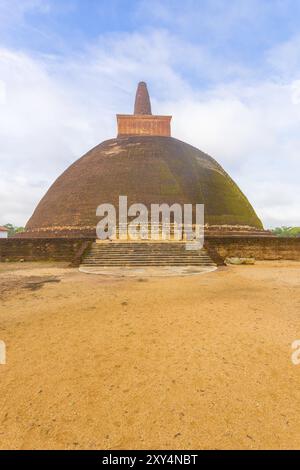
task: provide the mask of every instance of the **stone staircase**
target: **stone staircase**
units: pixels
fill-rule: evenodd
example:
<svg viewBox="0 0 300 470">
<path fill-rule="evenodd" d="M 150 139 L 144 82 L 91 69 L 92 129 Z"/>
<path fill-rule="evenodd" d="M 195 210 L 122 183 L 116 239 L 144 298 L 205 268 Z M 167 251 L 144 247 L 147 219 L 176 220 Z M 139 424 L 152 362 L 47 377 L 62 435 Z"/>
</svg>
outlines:
<svg viewBox="0 0 300 470">
<path fill-rule="evenodd" d="M 205 249 L 197 250 L 186 250 L 185 243 L 181 242 L 121 242 L 96 242 L 92 244 L 90 249 L 83 257 L 80 268 L 103 267 L 130 267 L 183 266 L 208 266 L 213 267 L 217 265 L 210 257 Z"/>
</svg>

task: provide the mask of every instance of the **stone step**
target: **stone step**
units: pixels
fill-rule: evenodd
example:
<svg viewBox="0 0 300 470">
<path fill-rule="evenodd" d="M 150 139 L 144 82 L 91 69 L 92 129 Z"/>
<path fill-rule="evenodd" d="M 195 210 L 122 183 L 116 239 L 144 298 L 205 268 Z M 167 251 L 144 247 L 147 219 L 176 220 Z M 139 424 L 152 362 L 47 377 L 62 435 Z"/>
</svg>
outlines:
<svg viewBox="0 0 300 470">
<path fill-rule="evenodd" d="M 136 255 L 138 254 L 133 254 L 131 255 L 127 253 L 122 253 L 115 255 L 110 255 L 106 253 L 107 254 L 99 255 L 89 255 L 84 258 L 87 259 L 119 259 L 117 258 L 124 259 L 126 258 L 131 259 L 135 258 L 137 259 L 152 258 L 156 258 L 157 256 L 147 253 Z M 211 258 L 207 255 L 196 255 L 192 256 L 186 255 L 178 255 L 175 253 L 170 254 L 169 256 L 165 254 L 159 253 L 160 258 L 170 259 L 174 258 L 189 259 L 209 259 Z"/>
<path fill-rule="evenodd" d="M 123 250 L 134 251 L 150 251 L 148 250 L 157 251 L 162 251 L 160 250 L 169 251 L 201 251 L 199 250 L 190 250 L 186 249 L 186 246 L 177 246 L 171 247 L 166 245 L 164 246 L 157 247 L 152 245 L 153 246 L 144 247 L 146 246 L 137 247 L 127 246 L 115 247 L 107 246 L 109 247 L 94 248 L 92 247 L 91 251 L 119 251 Z"/>
<path fill-rule="evenodd" d="M 160 256 L 159 258 L 157 257 L 129 257 L 123 256 L 125 257 L 108 258 L 110 257 L 102 258 L 85 258 L 83 262 L 98 261 L 96 262 L 115 261 L 123 260 L 130 261 L 154 261 L 158 259 L 162 260 L 163 261 L 182 261 L 182 262 L 186 261 L 195 262 L 200 261 L 198 262 L 205 261 L 213 261 L 208 257 L 197 257 L 193 258 L 177 257 L 164 257 Z"/>
<path fill-rule="evenodd" d="M 173 252 L 169 253 L 161 252 L 157 253 L 149 252 L 145 252 L 135 253 L 127 252 L 123 251 L 125 252 L 111 253 L 104 252 L 102 253 L 90 253 L 85 257 L 112 257 L 125 256 L 134 257 L 153 256 L 157 256 L 158 253 L 161 256 L 168 257 L 177 257 L 175 256 L 184 257 L 190 257 L 188 258 L 197 257 L 208 257 L 210 256 L 206 253 L 200 252 L 190 252 L 192 253 L 187 252 L 177 253 L 178 252 L 173 253 Z"/>
<path fill-rule="evenodd" d="M 170 263 L 189 264 L 204 264 L 208 263 L 210 264 L 214 264 L 212 261 L 208 260 L 189 261 L 185 260 L 128 260 L 120 259 L 118 260 L 107 260 L 103 261 L 99 260 L 91 261 L 85 261 L 81 264 L 92 264 L 123 263 L 140 263 L 144 264 L 149 263 L 162 263 L 166 264 Z"/>
<path fill-rule="evenodd" d="M 113 249 L 103 249 L 99 250 L 93 249 L 89 252 L 93 253 L 110 252 L 108 253 L 129 252 L 153 252 L 157 253 L 162 252 L 171 252 L 169 253 L 176 252 L 180 253 L 185 252 L 200 252 L 205 250 L 201 249 L 203 250 L 189 250 L 184 247 L 180 248 L 181 249 L 177 248 L 170 249 L 166 248 L 167 249 L 161 248 L 156 249 L 154 248 L 150 248 L 146 249 L 140 248 L 141 249 L 135 248 L 121 247 L 123 248 Z"/>
<path fill-rule="evenodd" d="M 130 249 L 150 249 L 148 248 L 155 249 L 185 249 L 186 245 L 186 243 L 179 243 L 171 242 L 169 243 L 142 243 L 138 244 L 132 243 L 120 243 L 104 244 L 102 245 L 98 244 L 94 244 L 92 245 L 92 249 L 98 250 L 105 249 L 103 250 L 112 249 L 121 249 L 125 248 Z"/>
<path fill-rule="evenodd" d="M 190 260 L 172 259 L 160 259 L 162 260 L 154 259 L 139 259 L 141 260 L 134 259 L 130 259 L 118 258 L 120 259 L 112 260 L 108 259 L 104 260 L 84 260 L 83 263 L 88 264 L 94 264 L 117 263 L 145 263 L 157 263 L 157 262 L 169 264 L 172 263 L 193 264 L 210 263 L 215 264 L 214 262 L 209 259 Z"/>
<path fill-rule="evenodd" d="M 120 268 L 124 267 L 125 268 L 135 268 L 158 267 L 170 267 L 174 266 L 181 267 L 214 267 L 217 265 L 213 264 L 200 263 L 198 264 L 192 263 L 194 264 L 180 263 L 155 263 L 151 264 L 147 263 L 138 263 L 134 264 L 124 263 L 120 263 L 116 264 L 81 264 L 80 267 L 85 268 Z"/>
<path fill-rule="evenodd" d="M 103 259 L 101 258 L 96 259 L 92 258 L 88 259 L 84 259 L 83 262 L 106 262 L 110 261 L 115 262 L 125 260 L 123 261 L 128 261 L 145 262 L 145 261 L 149 262 L 153 261 L 160 260 L 164 262 L 170 262 L 174 261 L 174 262 L 178 261 L 183 262 L 206 262 L 204 261 L 212 262 L 212 260 L 208 258 L 197 258 L 189 259 L 177 257 L 178 258 L 164 258 L 160 257 L 148 258 L 130 258 L 120 257 L 115 259 L 107 258 Z"/>
<path fill-rule="evenodd" d="M 148 253 L 152 253 L 156 254 L 161 253 L 173 254 L 171 253 L 179 254 L 183 254 L 185 253 L 190 254 L 201 253 L 204 251 L 202 250 L 129 250 L 125 249 L 123 250 L 107 250 L 95 251 L 91 251 L 90 254 L 98 254 L 107 253 L 111 254 L 126 253 L 130 253 L 135 254 L 133 253 L 139 254 L 139 253 L 143 254 Z"/>
<path fill-rule="evenodd" d="M 135 267 L 158 266 L 216 266 L 208 254 L 205 249 L 195 250 L 186 250 L 186 243 L 184 242 L 125 242 L 114 242 L 106 243 L 94 243 L 91 248 L 82 261 L 81 267 Z"/>
<path fill-rule="evenodd" d="M 142 265 L 150 265 L 154 264 L 155 265 L 161 264 L 168 265 L 205 265 L 216 265 L 212 261 L 206 260 L 200 260 L 191 262 L 184 260 L 170 260 L 166 261 L 160 260 L 143 260 L 145 261 L 131 260 L 132 261 L 120 259 L 115 261 L 111 260 L 101 261 L 96 260 L 96 261 L 83 262 L 82 265 L 116 265 L 129 264 L 133 265 L 137 264 Z"/>
<path fill-rule="evenodd" d="M 134 250 L 125 248 L 117 250 L 93 250 L 89 251 L 90 254 L 105 253 L 122 253 L 126 252 L 131 253 L 156 253 L 154 254 L 161 253 L 178 253 L 180 254 L 185 253 L 189 254 L 200 253 L 207 253 L 207 251 L 203 249 L 197 250 L 178 249 L 168 250 L 169 249 L 163 250 L 165 249 L 154 250 L 150 249 L 146 250 L 137 250 L 139 249 Z"/>
</svg>

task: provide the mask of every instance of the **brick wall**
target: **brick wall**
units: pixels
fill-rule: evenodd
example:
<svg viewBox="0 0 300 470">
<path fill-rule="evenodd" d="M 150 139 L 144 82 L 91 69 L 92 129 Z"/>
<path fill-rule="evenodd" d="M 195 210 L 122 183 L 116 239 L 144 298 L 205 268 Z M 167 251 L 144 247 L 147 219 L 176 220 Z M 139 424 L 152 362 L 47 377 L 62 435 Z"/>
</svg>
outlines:
<svg viewBox="0 0 300 470">
<path fill-rule="evenodd" d="M 51 260 L 56 261 L 69 261 L 76 265 L 80 262 L 80 258 L 85 250 L 95 238 L 88 238 L 83 239 L 73 238 L 34 238 L 28 239 L 16 238 L 0 239 L 0 261 L 18 261 L 21 259 L 28 261 Z M 258 260 L 280 260 L 280 259 L 300 261 L 300 238 L 254 237 L 211 237 L 207 236 L 205 239 L 205 245 L 212 255 L 214 251 L 219 258 L 226 259 L 224 258 L 234 256 L 241 257 L 253 257 Z"/>
<path fill-rule="evenodd" d="M 22 259 L 25 261 L 40 261 L 44 260 L 63 261 L 74 261 L 82 251 L 89 241 L 89 239 L 85 239 L 55 238 L 57 239 L 45 238 L 26 239 L 18 238 L 7 238 L 9 239 L 0 240 L 0 261 L 18 261 Z"/>
<path fill-rule="evenodd" d="M 295 260 L 300 261 L 300 238 L 283 238 L 271 236 L 257 237 L 240 237 L 236 236 L 228 237 L 208 237 L 205 238 L 205 244 L 207 248 L 217 252 L 217 253 L 223 260 L 227 257 L 252 257 L 258 260 Z"/>
</svg>

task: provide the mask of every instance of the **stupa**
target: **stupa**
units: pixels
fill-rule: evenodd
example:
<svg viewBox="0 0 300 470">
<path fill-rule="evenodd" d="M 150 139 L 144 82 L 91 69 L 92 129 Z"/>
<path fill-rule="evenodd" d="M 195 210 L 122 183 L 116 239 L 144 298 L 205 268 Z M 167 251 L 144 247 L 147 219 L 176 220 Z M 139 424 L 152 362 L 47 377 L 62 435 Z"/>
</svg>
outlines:
<svg viewBox="0 0 300 470">
<path fill-rule="evenodd" d="M 119 195 L 127 195 L 129 204 L 138 202 L 150 207 L 154 203 L 204 204 L 206 231 L 219 234 L 238 233 L 253 234 L 264 233 L 262 224 L 245 195 L 221 166 L 210 156 L 198 149 L 171 136 L 171 116 L 152 115 L 150 100 L 146 84 L 142 81 L 138 86 L 135 100 L 134 113 L 131 115 L 117 114 L 118 137 L 102 142 L 72 164 L 53 184 L 39 203 L 27 224 L 22 237 L 96 237 L 96 225 L 99 220 L 96 215 L 96 208 L 103 203 L 110 203 L 118 207 Z"/>
</svg>

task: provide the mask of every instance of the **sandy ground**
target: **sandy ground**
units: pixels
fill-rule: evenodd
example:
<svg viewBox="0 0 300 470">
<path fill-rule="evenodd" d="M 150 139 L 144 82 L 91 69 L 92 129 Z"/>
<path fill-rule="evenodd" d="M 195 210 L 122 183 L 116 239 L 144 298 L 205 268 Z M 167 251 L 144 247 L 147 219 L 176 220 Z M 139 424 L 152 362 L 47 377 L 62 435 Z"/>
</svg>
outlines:
<svg viewBox="0 0 300 470">
<path fill-rule="evenodd" d="M 268 262 L 250 266 L 234 266 L 203 275 L 186 277 L 121 279 L 84 274 L 60 264 L 42 263 L 0 264 L 0 338 L 7 344 L 7 364 L 0 367 L 0 448 L 35 449 L 39 448 L 64 449 L 215 449 L 300 448 L 300 367 L 291 363 L 291 343 L 300 337 L 300 262 Z"/>
</svg>

